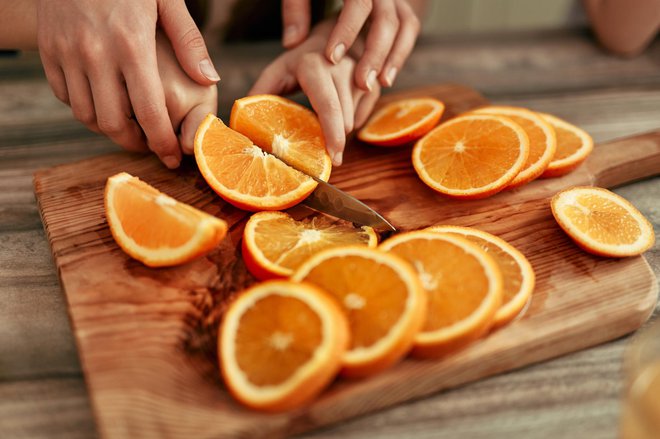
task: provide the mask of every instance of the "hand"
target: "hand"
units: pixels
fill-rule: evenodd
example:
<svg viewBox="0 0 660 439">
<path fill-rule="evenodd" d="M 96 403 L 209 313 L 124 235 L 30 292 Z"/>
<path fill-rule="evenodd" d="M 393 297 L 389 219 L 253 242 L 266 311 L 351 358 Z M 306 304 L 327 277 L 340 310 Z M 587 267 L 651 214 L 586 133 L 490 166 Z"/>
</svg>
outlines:
<svg viewBox="0 0 660 439">
<path fill-rule="evenodd" d="M 328 61 L 323 54 L 326 39 L 312 36 L 304 43 L 275 59 L 262 73 L 250 91 L 249 95 L 260 94 L 288 94 L 300 88 L 307 96 L 319 118 L 327 148 L 334 165 L 341 165 L 346 141 L 346 134 L 363 125 L 369 116 L 380 94 L 380 86 L 376 83 L 369 92 L 357 87 L 353 80 L 356 63 L 350 56 L 345 56 L 335 64 Z"/>
<path fill-rule="evenodd" d="M 214 84 L 219 78 L 211 63 L 202 37 L 187 10 L 183 0 L 72 0 L 62 1 L 40 0 L 37 8 L 39 49 L 47 78 L 56 96 L 71 106 L 74 116 L 92 130 L 106 135 L 127 150 L 153 150 L 169 168 L 177 167 L 181 158 L 179 144 L 167 113 L 166 100 L 158 70 L 155 39 L 157 22 L 171 40 L 178 59 L 186 73 L 197 82 L 206 85 Z"/>
<path fill-rule="evenodd" d="M 420 22 L 411 5 L 405 0 L 345 0 L 336 24 L 329 37 L 324 52 L 327 59 L 334 63 L 338 63 L 355 43 L 368 18 L 372 18 L 371 23 L 365 43 L 365 47 L 355 70 L 355 83 L 365 91 L 372 90 L 378 80 L 382 86 L 388 87 L 392 86 L 396 77 L 412 50 L 420 30 Z M 282 0 L 283 22 L 284 28 L 283 43 L 286 48 L 294 47 L 305 39 L 309 32 L 311 16 L 309 0 Z"/>
</svg>

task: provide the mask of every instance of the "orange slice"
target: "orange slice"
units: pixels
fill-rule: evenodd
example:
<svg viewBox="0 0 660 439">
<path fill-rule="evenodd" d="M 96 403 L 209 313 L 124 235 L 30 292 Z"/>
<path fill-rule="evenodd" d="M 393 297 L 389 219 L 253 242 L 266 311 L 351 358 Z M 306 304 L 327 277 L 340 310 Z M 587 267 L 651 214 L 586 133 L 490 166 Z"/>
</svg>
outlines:
<svg viewBox="0 0 660 439">
<path fill-rule="evenodd" d="M 291 276 L 296 269 L 307 259 L 322 250 L 333 247 L 349 245 L 365 245 L 369 247 L 376 247 L 378 242 L 378 236 L 371 227 L 356 228 L 351 225 L 344 224 L 323 215 L 318 215 L 299 221 L 294 220 L 291 216 L 282 212 L 260 212 L 252 215 L 245 227 L 243 237 L 242 250 L 243 258 L 248 269 L 255 277 L 261 280 Z"/>
<path fill-rule="evenodd" d="M 411 348 L 415 335 L 422 326 L 426 310 L 426 298 L 413 269 L 398 257 L 365 247 L 348 246 L 328 249 L 312 257 L 297 270 L 291 279 L 313 283 L 332 295 L 341 305 L 348 318 L 351 335 L 350 349 L 344 354 L 342 374 L 351 377 L 360 377 L 371 375 L 392 365 L 401 359 Z"/>
<path fill-rule="evenodd" d="M 189 261 L 210 251 L 220 243 L 226 234 L 227 226 L 226 222 L 174 199 L 164 194 L 148 184 L 129 174 L 122 172 L 107 179 L 104 199 L 106 216 L 110 230 L 116 242 L 127 254 L 151 267 L 171 266 Z"/>
<path fill-rule="evenodd" d="M 311 285 L 278 280 L 261 283 L 243 292 L 229 305 L 221 325 L 218 338 L 219 363 L 223 377 L 232 395 L 242 403 L 252 408 L 268 411 L 287 410 L 302 406 L 319 393 L 331 382 L 341 367 L 341 359 L 349 340 L 348 326 L 345 316 L 335 302 L 322 291 Z"/>
<path fill-rule="evenodd" d="M 478 114 L 487 114 L 498 115 L 507 117 L 522 127 L 525 131 L 529 140 L 529 154 L 523 167 L 519 173 L 509 184 L 508 188 L 513 188 L 518 187 L 535 179 L 540 176 L 545 171 L 555 154 L 557 146 L 556 136 L 554 130 L 551 125 L 544 120 L 541 116 L 527 109 L 517 107 L 499 106 L 489 106 L 474 111 Z"/>
<path fill-rule="evenodd" d="M 585 131 L 559 118 L 549 114 L 539 113 L 555 130 L 557 138 L 557 149 L 552 160 L 542 175 L 543 178 L 558 177 L 567 174 L 579 166 L 587 157 L 593 149 L 594 146 L 592 137 Z"/>
<path fill-rule="evenodd" d="M 413 354 L 422 357 L 439 357 L 454 351 L 477 339 L 490 329 L 495 315 L 502 302 L 502 276 L 494 259 L 478 246 L 464 238 L 447 234 L 425 231 L 417 231 L 396 235 L 379 246 L 383 250 L 399 256 L 413 265 L 428 296 L 427 314 L 423 328 L 416 336 Z"/>
<path fill-rule="evenodd" d="M 233 105 L 230 120 L 230 127 L 246 136 L 256 145 L 268 153 L 272 154 L 299 169 L 324 181 L 329 179 L 332 167 L 331 161 L 326 149 L 322 130 L 317 117 L 312 111 L 290 100 L 275 95 L 256 95 L 236 100 Z"/>
<path fill-rule="evenodd" d="M 476 244 L 494 258 L 502 274 L 503 286 L 503 299 L 500 307 L 495 314 L 493 324 L 494 328 L 504 325 L 516 317 L 530 300 L 535 284 L 535 273 L 528 259 L 517 249 L 499 237 L 477 229 L 466 227 L 448 225 L 432 226 L 426 230 L 434 232 L 447 233 L 461 236 Z"/>
<path fill-rule="evenodd" d="M 453 197 L 470 199 L 487 197 L 500 191 L 512 181 L 523 167 L 529 151 L 529 141 L 524 130 L 509 119 L 499 116 L 475 114 L 468 114 L 450 120 L 438 126 L 417 142 L 413 150 L 413 166 L 423 182 L 436 191 Z"/>
<path fill-rule="evenodd" d="M 432 98 L 414 98 L 400 100 L 390 103 L 375 113 L 357 134 L 358 139 L 371 144 L 382 146 L 396 146 L 408 143 L 421 137 L 433 128 L 439 121 L 446 107 L 442 102 Z"/>
<path fill-rule="evenodd" d="M 551 205 L 553 215 L 560 226 L 576 243 L 586 251 L 597 255 L 615 257 L 623 257 L 641 254 L 653 246 L 655 239 L 653 228 L 649 221 L 629 202 L 620 196 L 605 189 L 593 187 L 574 187 L 558 193 L 552 198 Z"/>
<path fill-rule="evenodd" d="M 303 200 L 316 188 L 317 184 L 312 178 L 290 167 L 274 156 L 265 152 L 243 135 L 229 128 L 219 119 L 209 113 L 198 128 L 195 138 L 195 157 L 201 173 L 211 188 L 226 201 L 240 208 L 251 211 L 262 210 L 281 210 L 292 206 Z"/>
</svg>

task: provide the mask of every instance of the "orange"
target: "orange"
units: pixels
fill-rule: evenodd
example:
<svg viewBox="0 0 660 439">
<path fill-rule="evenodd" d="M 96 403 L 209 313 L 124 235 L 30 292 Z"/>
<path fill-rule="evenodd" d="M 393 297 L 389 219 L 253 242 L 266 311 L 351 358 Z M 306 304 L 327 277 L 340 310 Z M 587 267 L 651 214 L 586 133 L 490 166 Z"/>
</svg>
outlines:
<svg viewBox="0 0 660 439">
<path fill-rule="evenodd" d="M 107 221 L 111 232 L 116 242 L 127 254 L 151 267 L 171 266 L 189 261 L 208 252 L 217 246 L 227 233 L 226 222 L 167 196 L 138 178 L 123 172 L 109 178 L 106 183 L 104 200 Z"/>
<path fill-rule="evenodd" d="M 608 190 L 594 187 L 574 187 L 557 193 L 551 200 L 552 213 L 560 226 L 578 245 L 588 252 L 602 256 L 623 257 L 641 254 L 653 246 L 655 239 L 653 228 L 649 221 L 629 202 L 620 196 Z"/>
<path fill-rule="evenodd" d="M 341 310 L 331 298 L 312 285 L 278 280 L 261 283 L 241 293 L 236 300 L 230 303 L 222 321 L 218 338 L 218 350 L 221 373 L 228 388 L 235 398 L 249 407 L 266 411 L 283 411 L 303 406 L 319 393 L 333 380 L 341 366 L 341 359 L 349 341 L 348 324 Z"/>
<path fill-rule="evenodd" d="M 378 240 L 378 236 L 371 227 L 365 227 L 357 228 L 331 219 L 324 215 L 316 215 L 298 222 L 284 212 L 260 212 L 252 215 L 245 227 L 243 236 L 242 249 L 243 258 L 249 271 L 257 278 L 261 280 L 290 276 L 303 262 L 314 254 L 326 248 L 349 245 L 365 245 L 371 247 L 376 247 Z"/>
<path fill-rule="evenodd" d="M 432 98 L 414 98 L 399 100 L 386 105 L 372 116 L 362 129 L 357 134 L 358 139 L 371 144 L 382 146 L 396 146 L 408 143 L 421 137 L 433 128 L 441 118 L 445 108 L 444 103 Z"/>
<path fill-rule="evenodd" d="M 485 334 L 491 327 L 495 315 L 502 302 L 502 276 L 494 259 L 478 246 L 464 238 L 447 234 L 425 231 L 416 231 L 396 235 L 381 244 L 380 249 L 399 256 L 410 263 L 416 270 L 428 297 L 427 313 L 423 328 L 416 336 L 413 354 L 422 357 L 440 357 L 461 348 Z"/>
<path fill-rule="evenodd" d="M 529 140 L 529 154 L 525 164 L 518 174 L 509 184 L 508 188 L 513 188 L 518 187 L 535 179 L 540 176 L 545 171 L 555 154 L 557 145 L 555 132 L 551 125 L 544 120 L 541 116 L 527 109 L 517 107 L 499 106 L 490 106 L 476 110 L 475 113 L 480 114 L 490 114 L 504 116 L 521 126 L 525 131 Z"/>
<path fill-rule="evenodd" d="M 240 208 L 251 211 L 262 210 L 281 210 L 292 206 L 303 200 L 316 188 L 317 184 L 312 178 L 292 168 L 274 156 L 265 152 L 243 135 L 229 128 L 219 119 L 210 113 L 198 127 L 195 138 L 195 157 L 201 173 L 212 189 L 226 201 Z"/>
<path fill-rule="evenodd" d="M 493 327 L 499 327 L 513 320 L 522 310 L 530 299 L 535 285 L 535 273 L 528 259 L 517 249 L 502 239 L 494 235 L 474 228 L 448 225 L 440 225 L 428 228 L 429 231 L 454 234 L 463 237 L 476 244 L 494 258 L 502 274 L 503 286 L 503 300 L 494 317 Z"/>
<path fill-rule="evenodd" d="M 399 361 L 411 348 L 415 335 L 422 326 L 426 312 L 426 298 L 415 273 L 409 265 L 398 257 L 362 246 L 347 246 L 324 250 L 306 261 L 293 275 L 292 280 L 309 282 L 318 286 L 334 297 L 342 307 L 349 321 L 351 339 L 349 350 L 344 354 L 342 374 L 349 377 L 363 377 L 381 371 Z"/>
<path fill-rule="evenodd" d="M 542 175 L 544 178 L 561 176 L 570 172 L 579 166 L 587 157 L 594 148 L 593 140 L 589 134 L 583 130 L 559 118 L 549 114 L 539 113 L 555 130 L 557 138 L 557 149 L 552 160 Z"/>
<path fill-rule="evenodd" d="M 451 197 L 471 199 L 487 197 L 504 189 L 518 174 L 524 164 L 529 152 L 529 140 L 524 130 L 518 125 L 507 118 L 493 115 L 469 114 L 452 119 L 435 128 L 417 142 L 413 150 L 413 166 L 423 182 L 434 190 Z"/>
<path fill-rule="evenodd" d="M 256 95 L 236 100 L 232 108 L 230 119 L 230 127 L 246 136 L 256 145 L 264 151 L 281 159 L 292 166 L 324 181 L 329 179 L 332 167 L 330 157 L 327 152 L 321 127 L 317 117 L 311 110 L 290 100 L 275 95 Z"/>
</svg>

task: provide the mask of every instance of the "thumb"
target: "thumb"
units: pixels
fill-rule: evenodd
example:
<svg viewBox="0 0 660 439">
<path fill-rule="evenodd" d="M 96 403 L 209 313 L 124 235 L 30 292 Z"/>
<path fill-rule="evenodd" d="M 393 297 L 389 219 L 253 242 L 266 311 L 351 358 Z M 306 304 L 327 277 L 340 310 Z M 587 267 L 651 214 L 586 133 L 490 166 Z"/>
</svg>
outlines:
<svg viewBox="0 0 660 439">
<path fill-rule="evenodd" d="M 200 104 L 192 108 L 184 118 L 180 126 L 180 130 L 179 141 L 184 154 L 193 154 L 194 150 L 194 140 L 197 129 L 201 122 L 209 113 L 216 114 L 217 110 L 217 100 L 214 101 Z"/>
<path fill-rule="evenodd" d="M 306 39 L 310 29 L 311 17 L 310 0 L 282 0 L 282 16 L 283 32 L 282 43 L 285 48 L 289 49 L 296 46 Z"/>
<path fill-rule="evenodd" d="M 202 85 L 211 85 L 217 83 L 221 78 L 212 63 L 202 35 L 187 9 L 183 0 L 168 2 L 167 6 L 162 7 L 160 13 L 160 19 L 163 30 L 169 39 L 181 66 L 190 78 Z"/>
</svg>

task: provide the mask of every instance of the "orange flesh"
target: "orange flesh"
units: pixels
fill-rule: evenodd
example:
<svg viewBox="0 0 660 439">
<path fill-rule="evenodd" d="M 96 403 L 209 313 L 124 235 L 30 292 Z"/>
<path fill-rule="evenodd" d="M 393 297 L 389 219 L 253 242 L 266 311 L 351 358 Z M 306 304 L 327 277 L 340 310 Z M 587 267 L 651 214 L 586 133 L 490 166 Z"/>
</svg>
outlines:
<svg viewBox="0 0 660 439">
<path fill-rule="evenodd" d="M 528 136 L 529 140 L 529 155 L 523 167 L 520 172 L 523 172 L 536 163 L 541 157 L 545 151 L 547 138 L 544 131 L 535 124 L 529 119 L 511 114 L 502 114 L 506 117 L 521 126 Z"/>
<path fill-rule="evenodd" d="M 406 104 L 397 105 L 384 112 L 382 116 L 370 123 L 366 131 L 374 135 L 385 135 L 391 133 L 396 133 L 406 129 L 420 121 L 438 108 L 426 103 L 417 103 L 413 105 Z"/>
<path fill-rule="evenodd" d="M 554 156 L 553 161 L 561 160 L 575 153 L 582 145 L 582 140 L 574 132 L 565 129 L 557 125 L 552 125 L 556 132 L 557 142 L 557 148 Z"/>
</svg>

